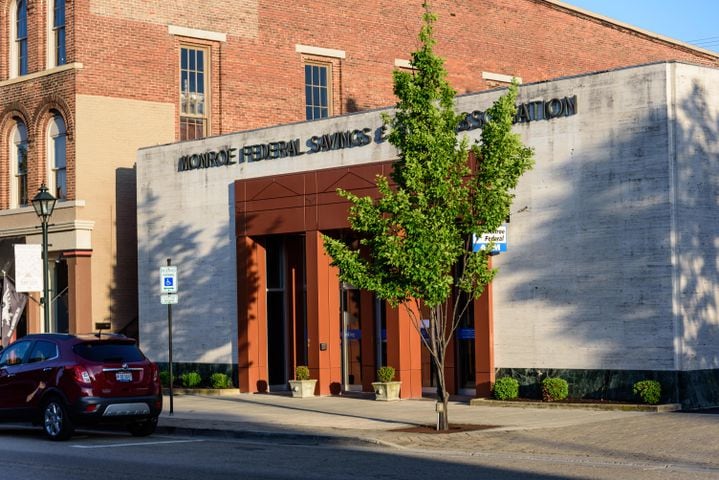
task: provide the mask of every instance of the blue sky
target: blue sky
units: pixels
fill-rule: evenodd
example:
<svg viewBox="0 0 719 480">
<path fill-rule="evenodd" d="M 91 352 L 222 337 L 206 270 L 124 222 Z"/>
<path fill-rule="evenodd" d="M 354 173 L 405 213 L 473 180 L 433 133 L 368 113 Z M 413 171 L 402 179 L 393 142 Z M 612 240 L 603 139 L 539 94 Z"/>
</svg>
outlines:
<svg viewBox="0 0 719 480">
<path fill-rule="evenodd" d="M 566 3 L 664 35 L 715 51 L 719 51 L 719 0 L 561 0 Z"/>
</svg>

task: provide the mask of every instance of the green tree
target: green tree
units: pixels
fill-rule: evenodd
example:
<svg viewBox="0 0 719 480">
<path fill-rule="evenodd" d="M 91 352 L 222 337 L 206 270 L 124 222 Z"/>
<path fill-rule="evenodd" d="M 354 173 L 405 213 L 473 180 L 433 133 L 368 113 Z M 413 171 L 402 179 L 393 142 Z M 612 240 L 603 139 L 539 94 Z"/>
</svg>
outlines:
<svg viewBox="0 0 719 480">
<path fill-rule="evenodd" d="M 324 247 L 339 269 L 342 280 L 375 293 L 395 307 L 405 307 L 417 330 L 427 329 L 421 340 L 428 350 L 437 373 L 437 401 L 444 405 L 437 424 L 440 429 L 449 429 L 445 365 L 448 345 L 471 301 L 479 296 L 496 273 L 489 265 L 487 251 L 473 252 L 472 236 L 496 230 L 508 216 L 514 189 L 520 176 L 532 166 L 532 153 L 511 130 L 516 110 L 517 85 L 513 85 L 487 112 L 488 120 L 483 128 L 480 142 L 471 146 L 465 137 L 460 138 L 456 130 L 462 117 L 454 109 L 455 92 L 447 82 L 443 59 L 434 53 L 433 25 L 437 18 L 425 3 L 424 23 L 419 36 L 421 46 L 412 56 L 413 73 L 394 71 L 394 92 L 398 99 L 394 115 L 384 117 L 390 129 L 388 140 L 400 152 L 391 176 L 395 186 L 384 176 L 377 176 L 378 199 L 357 196 L 341 189 L 339 194 L 350 201 L 349 225 L 360 237 L 360 248 L 353 248 L 343 241 L 324 236 Z M 421 324 L 428 317 L 428 325 Z"/>
</svg>

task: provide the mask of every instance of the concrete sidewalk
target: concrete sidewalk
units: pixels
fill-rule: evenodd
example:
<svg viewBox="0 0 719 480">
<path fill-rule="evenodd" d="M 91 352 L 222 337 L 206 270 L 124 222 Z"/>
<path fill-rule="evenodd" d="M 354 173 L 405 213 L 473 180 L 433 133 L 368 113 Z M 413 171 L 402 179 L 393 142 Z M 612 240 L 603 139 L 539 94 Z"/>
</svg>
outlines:
<svg viewBox="0 0 719 480">
<path fill-rule="evenodd" d="M 208 434 L 250 438 L 280 437 L 315 441 L 386 444 L 410 446 L 427 434 L 414 434 L 395 431 L 404 427 L 435 424 L 437 416 L 434 399 L 406 400 L 395 402 L 379 402 L 370 397 L 363 398 L 355 396 L 295 398 L 280 394 L 237 394 L 219 396 L 199 395 L 174 395 L 174 414 L 169 413 L 169 397 L 165 395 L 165 405 L 159 424 L 160 431 L 197 435 Z M 471 406 L 466 400 L 449 402 L 449 423 L 493 426 L 491 431 L 504 431 L 570 427 L 615 420 L 621 420 L 656 413 L 565 409 L 547 409 L 524 407 Z M 454 435 L 431 435 L 433 444 L 441 444 Z M 465 432 L 460 435 L 468 436 L 474 432 Z"/>
</svg>

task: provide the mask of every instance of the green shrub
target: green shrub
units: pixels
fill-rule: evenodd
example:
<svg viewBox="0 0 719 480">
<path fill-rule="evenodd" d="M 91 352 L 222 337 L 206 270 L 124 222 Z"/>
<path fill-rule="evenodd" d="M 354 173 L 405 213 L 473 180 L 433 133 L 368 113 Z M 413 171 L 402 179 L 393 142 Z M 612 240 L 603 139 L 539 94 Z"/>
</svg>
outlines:
<svg viewBox="0 0 719 480">
<path fill-rule="evenodd" d="M 395 374 L 395 369 L 390 366 L 384 366 L 377 370 L 377 377 L 379 382 L 387 383 L 393 381 Z"/>
<path fill-rule="evenodd" d="M 506 400 L 517 399 L 519 392 L 519 382 L 515 379 L 508 376 L 497 379 L 492 388 L 494 397 L 499 400 Z"/>
<path fill-rule="evenodd" d="M 563 400 L 567 398 L 568 394 L 568 384 L 566 380 L 556 377 L 547 377 L 542 382 L 542 394 L 543 400 L 549 402 Z"/>
<path fill-rule="evenodd" d="M 310 378 L 310 372 L 308 367 L 306 366 L 297 366 L 295 372 L 295 376 L 296 380 L 309 380 Z"/>
<path fill-rule="evenodd" d="M 183 373 L 180 377 L 182 385 L 187 388 L 194 388 L 200 385 L 202 381 L 201 375 L 195 371 L 187 372 Z"/>
<path fill-rule="evenodd" d="M 661 396 L 661 385 L 659 381 L 653 380 L 645 380 L 634 383 L 633 387 L 633 393 L 641 398 L 644 403 L 651 404 L 655 404 L 659 403 Z"/>
<path fill-rule="evenodd" d="M 210 378 L 210 384 L 212 388 L 219 389 L 232 388 L 232 382 L 228 375 L 221 373 L 217 373 L 213 373 Z"/>
<path fill-rule="evenodd" d="M 162 387 L 169 387 L 170 380 L 170 376 L 168 371 L 161 371 L 159 372 L 159 376 L 160 382 Z"/>
</svg>

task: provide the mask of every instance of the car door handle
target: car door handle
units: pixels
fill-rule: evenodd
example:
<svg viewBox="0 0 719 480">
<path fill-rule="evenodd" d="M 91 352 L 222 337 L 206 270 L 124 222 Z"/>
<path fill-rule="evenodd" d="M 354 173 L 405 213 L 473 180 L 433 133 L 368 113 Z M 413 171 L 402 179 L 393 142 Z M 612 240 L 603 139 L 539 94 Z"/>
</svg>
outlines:
<svg viewBox="0 0 719 480">
<path fill-rule="evenodd" d="M 43 367 L 43 372 L 47 372 L 52 370 L 52 367 L 45 367 L 44 369 Z"/>
</svg>

